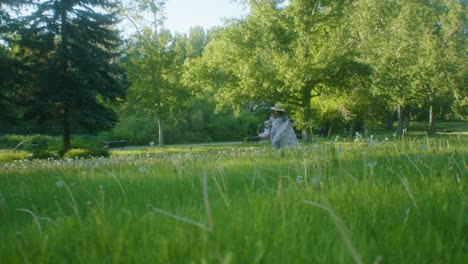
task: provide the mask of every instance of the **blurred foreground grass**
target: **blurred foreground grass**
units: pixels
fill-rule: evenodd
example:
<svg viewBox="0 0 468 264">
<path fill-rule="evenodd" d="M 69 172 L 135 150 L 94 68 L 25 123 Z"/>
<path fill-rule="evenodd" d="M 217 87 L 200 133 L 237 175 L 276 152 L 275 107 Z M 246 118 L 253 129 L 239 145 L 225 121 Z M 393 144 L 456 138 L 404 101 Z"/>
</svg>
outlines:
<svg viewBox="0 0 468 264">
<path fill-rule="evenodd" d="M 295 150 L 272 150 L 267 143 L 229 146 L 169 147 L 112 152 L 111 158 L 18 161 L 0 162 L 0 259 L 5 263 L 266 263 L 465 263 L 468 258 L 467 162 L 468 136 L 445 136 L 441 137 L 410 137 L 400 140 L 377 138 L 365 141 L 326 140 L 318 144 L 304 145 Z"/>
</svg>

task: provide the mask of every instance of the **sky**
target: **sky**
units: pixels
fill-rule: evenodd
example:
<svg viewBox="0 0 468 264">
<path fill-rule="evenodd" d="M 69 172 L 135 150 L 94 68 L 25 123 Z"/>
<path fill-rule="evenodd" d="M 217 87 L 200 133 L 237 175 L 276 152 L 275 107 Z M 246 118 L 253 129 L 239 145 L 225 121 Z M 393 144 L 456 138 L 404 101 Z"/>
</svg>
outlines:
<svg viewBox="0 0 468 264">
<path fill-rule="evenodd" d="M 166 15 L 165 28 L 167 28 L 173 32 L 186 33 L 188 34 L 190 28 L 197 26 L 202 26 L 205 30 L 217 26 L 223 25 L 222 18 L 240 18 L 246 15 L 248 11 L 242 5 L 231 0 L 167 0 L 165 10 Z"/>
</svg>

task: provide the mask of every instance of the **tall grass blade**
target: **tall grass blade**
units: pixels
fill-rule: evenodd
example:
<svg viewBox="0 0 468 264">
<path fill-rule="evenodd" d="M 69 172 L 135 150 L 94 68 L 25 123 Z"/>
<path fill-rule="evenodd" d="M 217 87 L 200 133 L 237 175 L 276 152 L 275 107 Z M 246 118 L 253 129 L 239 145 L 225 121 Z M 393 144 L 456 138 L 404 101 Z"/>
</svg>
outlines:
<svg viewBox="0 0 468 264">
<path fill-rule="evenodd" d="M 418 207 L 415 199 L 406 181 L 402 176 L 392 169 L 391 168 L 387 168 L 387 170 L 395 174 L 399 179 L 408 195 L 412 201 L 416 209 L 418 209 Z"/>
<path fill-rule="evenodd" d="M 184 222 L 192 224 L 204 230 L 209 231 L 211 230 L 205 225 L 190 219 L 182 217 L 176 215 L 163 210 L 158 208 L 153 207 L 152 210 L 157 213 L 159 213 L 174 219 Z"/>
<path fill-rule="evenodd" d="M 25 209 L 16 209 L 16 210 L 21 212 L 25 212 L 31 215 L 32 216 L 40 234 L 42 235 L 43 232 L 42 227 L 40 223 L 39 219 L 31 210 Z"/>
<path fill-rule="evenodd" d="M 228 209 L 230 206 L 230 202 L 226 196 L 221 188 L 220 183 L 219 185 L 217 178 L 216 180 L 216 176 L 213 176 L 212 178 L 218 190 L 221 195 L 226 206 Z"/>
<path fill-rule="evenodd" d="M 109 173 L 114 179 L 118 184 L 120 189 L 121 190 L 123 195 L 124 195 L 126 201 L 128 200 L 127 195 L 120 181 L 116 176 L 115 173 L 112 172 L 106 169 L 101 169 Z"/>
<path fill-rule="evenodd" d="M 354 245 L 353 244 L 349 234 L 350 231 L 348 229 L 345 225 L 343 221 L 339 218 L 333 210 L 321 204 L 306 200 L 303 200 L 304 203 L 312 205 L 317 207 L 323 209 L 328 212 L 331 217 L 341 236 L 345 244 L 352 256 L 355 262 L 355 263 L 362 264 L 363 262 L 361 257 L 358 253 Z"/>
<path fill-rule="evenodd" d="M 207 178 L 206 171 L 204 171 L 203 174 L 203 194 L 205 210 L 207 220 L 208 224 L 208 231 L 211 232 L 213 231 L 213 224 L 211 211 L 208 194 Z"/>
</svg>

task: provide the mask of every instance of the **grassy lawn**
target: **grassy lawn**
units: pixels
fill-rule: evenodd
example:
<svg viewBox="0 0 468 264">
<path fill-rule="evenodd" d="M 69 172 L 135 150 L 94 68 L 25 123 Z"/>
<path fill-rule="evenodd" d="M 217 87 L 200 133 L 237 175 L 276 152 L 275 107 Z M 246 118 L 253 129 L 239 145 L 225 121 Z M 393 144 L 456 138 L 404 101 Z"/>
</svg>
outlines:
<svg viewBox="0 0 468 264">
<path fill-rule="evenodd" d="M 440 135 L 433 137 L 419 136 L 400 138 L 377 137 L 358 142 L 326 139 L 292 150 L 272 150 L 267 143 L 226 146 L 166 147 L 112 152 L 111 158 L 17 161 L 0 162 L 0 259 L 5 263 L 465 263 L 468 258 L 468 213 L 467 206 L 468 136 Z"/>
</svg>

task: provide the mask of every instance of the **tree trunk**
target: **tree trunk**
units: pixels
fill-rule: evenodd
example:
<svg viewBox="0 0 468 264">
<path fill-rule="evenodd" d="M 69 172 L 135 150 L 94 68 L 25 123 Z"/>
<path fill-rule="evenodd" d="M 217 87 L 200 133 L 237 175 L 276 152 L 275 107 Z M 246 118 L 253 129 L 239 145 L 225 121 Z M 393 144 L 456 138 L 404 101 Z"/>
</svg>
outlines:
<svg viewBox="0 0 468 264">
<path fill-rule="evenodd" d="M 312 136 L 309 132 L 309 126 L 311 119 L 311 93 L 312 89 L 307 87 L 303 87 L 302 108 L 303 124 L 302 131 L 302 142 L 309 143 L 313 142 L 312 141 Z"/>
<path fill-rule="evenodd" d="M 63 110 L 64 111 L 63 116 L 63 147 L 64 153 L 65 153 L 71 149 L 71 144 L 70 129 L 70 125 L 69 110 L 67 106 L 65 106 Z"/>
<path fill-rule="evenodd" d="M 302 137 L 302 142 L 311 142 L 310 136 L 306 127 L 303 127 L 301 131 Z"/>
<path fill-rule="evenodd" d="M 408 113 L 405 113 L 404 120 L 404 129 L 406 130 L 410 129 L 410 117 Z"/>
<path fill-rule="evenodd" d="M 386 127 L 388 129 L 393 129 L 394 116 L 393 114 L 390 118 L 390 116 L 385 119 Z"/>
<path fill-rule="evenodd" d="M 61 61 L 62 65 L 62 75 L 63 79 L 61 81 L 61 85 L 64 86 L 68 75 L 68 53 L 67 49 L 68 49 L 67 45 L 68 40 L 67 23 L 67 13 L 64 7 L 60 14 L 61 18 L 61 44 L 62 52 L 61 57 L 62 55 Z M 66 102 L 63 106 L 63 149 L 65 153 L 71 149 L 70 128 L 70 109 Z"/>
<path fill-rule="evenodd" d="M 159 147 L 163 147 L 164 145 L 163 136 L 163 132 L 162 123 L 160 119 L 159 115 L 157 116 L 158 130 L 159 146 Z"/>
<path fill-rule="evenodd" d="M 350 122 L 348 133 L 348 138 L 351 139 L 353 138 L 354 128 L 354 123 L 355 122 L 351 121 Z"/>
<path fill-rule="evenodd" d="M 432 135 L 433 134 L 435 133 L 435 121 L 433 105 L 432 103 L 429 108 L 429 124 L 428 133 Z"/>
<path fill-rule="evenodd" d="M 403 132 L 404 124 L 403 115 L 402 111 L 403 113 L 402 107 L 400 103 L 398 103 L 397 108 L 397 113 L 398 125 L 398 129 L 397 134 L 401 136 Z"/>
<path fill-rule="evenodd" d="M 332 122 L 328 130 L 327 138 L 330 138 L 330 136 L 333 130 L 335 122 Z"/>
</svg>

